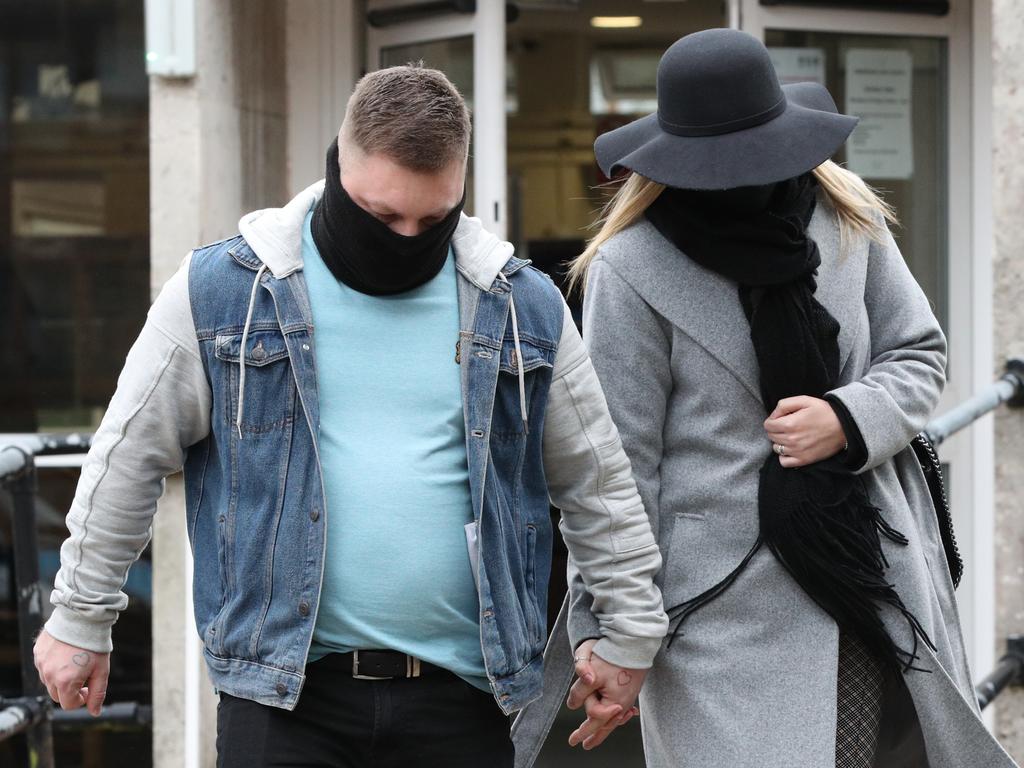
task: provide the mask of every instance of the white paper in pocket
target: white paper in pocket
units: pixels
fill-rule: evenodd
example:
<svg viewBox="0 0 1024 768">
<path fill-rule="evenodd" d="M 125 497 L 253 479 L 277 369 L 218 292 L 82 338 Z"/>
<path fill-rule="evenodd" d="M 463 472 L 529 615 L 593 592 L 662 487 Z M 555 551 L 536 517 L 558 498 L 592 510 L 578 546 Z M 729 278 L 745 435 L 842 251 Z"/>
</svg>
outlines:
<svg viewBox="0 0 1024 768">
<path fill-rule="evenodd" d="M 474 580 L 479 590 L 479 552 L 478 525 L 475 521 L 467 524 L 464 527 L 469 557 Z"/>
</svg>

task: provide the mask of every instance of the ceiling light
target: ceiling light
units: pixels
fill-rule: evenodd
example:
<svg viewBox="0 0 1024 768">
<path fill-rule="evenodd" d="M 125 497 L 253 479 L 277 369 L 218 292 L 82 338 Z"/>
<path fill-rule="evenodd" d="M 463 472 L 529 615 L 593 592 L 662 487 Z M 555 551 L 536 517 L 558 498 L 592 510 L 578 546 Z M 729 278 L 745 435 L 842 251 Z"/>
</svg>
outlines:
<svg viewBox="0 0 1024 768">
<path fill-rule="evenodd" d="M 591 26 L 596 28 L 607 29 L 617 29 L 636 28 L 641 26 L 643 22 L 642 17 L 636 16 L 596 16 L 591 18 Z"/>
</svg>

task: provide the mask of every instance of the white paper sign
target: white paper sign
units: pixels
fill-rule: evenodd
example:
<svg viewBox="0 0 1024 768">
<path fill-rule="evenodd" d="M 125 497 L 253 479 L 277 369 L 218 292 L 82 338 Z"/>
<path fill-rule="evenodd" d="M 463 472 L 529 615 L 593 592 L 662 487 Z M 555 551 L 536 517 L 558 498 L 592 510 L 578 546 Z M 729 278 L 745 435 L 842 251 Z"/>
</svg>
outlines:
<svg viewBox="0 0 1024 768">
<path fill-rule="evenodd" d="M 786 84 L 802 82 L 815 82 L 825 86 L 825 52 L 821 48 L 769 47 L 769 52 L 778 77 L 782 84 Z"/>
<path fill-rule="evenodd" d="M 911 100 L 913 63 L 910 51 L 883 49 L 849 49 L 846 56 L 846 113 L 860 117 L 861 121 L 847 144 L 847 160 L 850 170 L 870 179 L 910 179 L 913 174 L 913 153 L 911 115 Z"/>
</svg>

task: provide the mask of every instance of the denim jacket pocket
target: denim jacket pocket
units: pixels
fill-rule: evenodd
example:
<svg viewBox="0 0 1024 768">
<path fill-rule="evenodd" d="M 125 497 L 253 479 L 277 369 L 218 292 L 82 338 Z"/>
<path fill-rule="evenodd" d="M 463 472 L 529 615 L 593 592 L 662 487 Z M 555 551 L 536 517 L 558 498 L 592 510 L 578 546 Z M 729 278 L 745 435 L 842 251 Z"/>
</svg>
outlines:
<svg viewBox="0 0 1024 768">
<path fill-rule="evenodd" d="M 553 369 L 555 351 L 527 338 L 521 338 L 518 350 L 512 338 L 508 336 L 501 345 L 497 386 L 492 421 L 494 426 L 492 433 L 497 440 L 516 442 L 522 437 L 524 430 L 520 388 L 522 384 L 527 416 L 530 417 L 533 411 L 534 396 L 540 382 L 541 391 L 546 393 Z M 523 372 L 522 383 L 519 378 L 520 364 Z"/>
<path fill-rule="evenodd" d="M 536 557 L 537 537 L 536 525 L 526 524 L 526 593 L 525 597 L 526 609 L 526 624 L 530 642 L 537 643 L 542 641 L 542 621 L 540 616 L 539 601 L 537 593 Z"/>
<path fill-rule="evenodd" d="M 295 413 L 294 403 L 296 389 L 284 336 L 278 327 L 264 329 L 254 328 L 248 332 L 245 347 L 245 387 L 241 426 L 243 434 L 261 434 L 281 429 L 293 421 Z M 242 333 L 226 333 L 217 335 L 215 341 L 215 357 L 227 367 L 225 376 L 215 378 L 227 383 L 226 390 L 220 395 L 227 398 L 226 416 L 233 427 L 238 411 L 241 375 L 240 364 Z"/>
<path fill-rule="evenodd" d="M 521 352 L 523 372 L 527 374 L 539 368 L 553 368 L 556 349 L 527 338 L 520 338 L 519 348 Z M 501 373 L 518 376 L 520 359 L 520 354 L 517 350 L 514 338 L 506 337 L 502 345 L 499 369 Z"/>
<path fill-rule="evenodd" d="M 284 337 L 279 328 L 269 329 L 250 329 L 246 341 L 246 358 L 245 362 L 247 367 L 262 367 L 287 357 L 288 352 Z M 215 354 L 218 359 L 231 363 L 239 363 L 242 333 L 217 334 L 215 341 Z"/>
</svg>

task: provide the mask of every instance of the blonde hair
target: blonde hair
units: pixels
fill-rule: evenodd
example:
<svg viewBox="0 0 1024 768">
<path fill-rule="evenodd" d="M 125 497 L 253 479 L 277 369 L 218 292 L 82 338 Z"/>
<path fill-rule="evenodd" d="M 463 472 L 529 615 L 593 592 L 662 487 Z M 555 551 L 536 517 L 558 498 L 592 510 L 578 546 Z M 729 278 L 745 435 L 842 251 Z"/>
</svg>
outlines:
<svg viewBox="0 0 1024 768">
<path fill-rule="evenodd" d="M 829 160 L 815 168 L 813 172 L 837 216 L 840 228 L 840 240 L 843 245 L 856 235 L 879 241 L 884 237 L 887 224 L 898 224 L 893 207 L 887 203 L 859 176 Z M 602 245 L 612 237 L 637 221 L 666 187 L 634 172 L 627 176 L 604 207 L 595 225 L 601 227 L 596 235 L 588 241 L 586 249 L 570 263 L 568 270 L 569 291 L 583 290 L 591 263 Z"/>
</svg>

